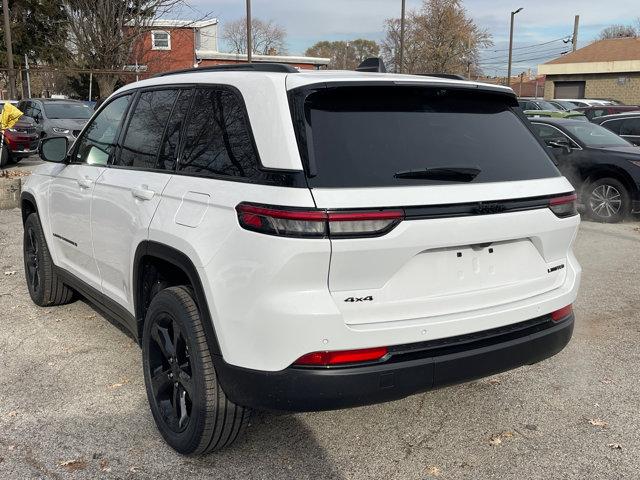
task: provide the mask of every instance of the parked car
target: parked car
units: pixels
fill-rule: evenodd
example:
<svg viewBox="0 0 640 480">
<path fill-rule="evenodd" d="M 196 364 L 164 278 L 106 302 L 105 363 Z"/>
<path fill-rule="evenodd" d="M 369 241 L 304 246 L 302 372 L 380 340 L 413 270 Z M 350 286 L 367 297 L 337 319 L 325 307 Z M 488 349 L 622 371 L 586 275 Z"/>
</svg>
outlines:
<svg viewBox="0 0 640 480">
<path fill-rule="evenodd" d="M 580 107 L 575 110 L 582 113 L 591 121 L 598 117 L 631 111 L 636 111 L 640 110 L 640 106 L 628 105 L 605 105 L 601 106 Z"/>
<path fill-rule="evenodd" d="M 9 163 L 16 163 L 28 156 L 36 154 L 38 151 L 39 138 L 33 121 L 23 115 L 12 128 L 9 128 L 4 131 L 4 141 L 2 150 L 2 158 L 0 167 L 3 167 Z"/>
<path fill-rule="evenodd" d="M 524 111 L 531 111 L 535 110 L 552 111 L 560 111 L 564 110 L 560 108 L 543 99 L 537 99 L 531 98 L 522 97 L 518 98 L 519 107 Z"/>
<path fill-rule="evenodd" d="M 556 99 L 556 101 L 560 100 L 561 101 L 566 101 L 570 102 L 574 104 L 578 107 L 597 106 L 606 105 L 610 105 L 614 103 L 608 100 L 596 99 L 582 99 Z"/>
<path fill-rule="evenodd" d="M 569 111 L 573 110 L 577 108 L 577 106 L 575 103 L 563 100 L 559 100 L 553 99 L 555 100 L 547 100 L 547 102 L 553 105 L 559 109 L 560 110 Z"/>
<path fill-rule="evenodd" d="M 551 153 L 536 139 L 510 88 L 440 78 L 355 72 L 299 71 L 289 66 L 267 63 L 210 67 L 171 73 L 124 86 L 106 100 L 69 151 L 68 137 L 42 139 L 42 159 L 49 161 L 25 180 L 22 196 L 25 270 L 29 292 L 36 305 L 49 306 L 70 302 L 78 292 L 139 339 L 148 398 L 155 423 L 168 444 L 183 454 L 200 454 L 232 444 L 246 423 L 249 408 L 295 411 L 327 410 L 382 402 L 540 361 L 560 351 L 569 342 L 573 327 L 572 303 L 576 297 L 581 271 L 571 248 L 579 225 L 574 189 L 553 164 Z"/>
<path fill-rule="evenodd" d="M 41 139 L 48 136 L 66 136 L 69 140 L 71 144 L 78 135 L 93 113 L 94 110 L 88 105 L 81 101 L 64 99 L 30 99 L 21 101 L 17 107 L 23 112 L 25 116 L 30 118 L 35 122 L 38 135 Z"/>
<path fill-rule="evenodd" d="M 592 219 L 603 222 L 617 222 L 623 220 L 629 212 L 636 212 L 640 210 L 640 149 L 608 130 L 592 123 L 565 119 L 531 119 L 534 130 L 547 146 L 553 148 L 558 167 L 574 186 L 587 213 Z"/>
<path fill-rule="evenodd" d="M 599 124 L 632 143 L 635 145 L 640 145 L 640 111 L 634 112 L 623 113 L 598 117 L 593 120 L 593 122 Z"/>
<path fill-rule="evenodd" d="M 587 117 L 583 113 L 576 111 L 558 111 L 536 110 L 527 110 L 523 112 L 527 117 L 532 118 L 570 118 L 575 120 L 588 121 Z"/>
</svg>

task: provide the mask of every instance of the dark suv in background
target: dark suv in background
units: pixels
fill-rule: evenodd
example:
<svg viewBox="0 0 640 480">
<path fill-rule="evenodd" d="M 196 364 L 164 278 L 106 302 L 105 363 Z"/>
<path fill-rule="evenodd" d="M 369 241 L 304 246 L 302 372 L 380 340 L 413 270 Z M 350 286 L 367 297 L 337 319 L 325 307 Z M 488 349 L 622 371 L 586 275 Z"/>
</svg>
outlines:
<svg viewBox="0 0 640 480">
<path fill-rule="evenodd" d="M 592 121 L 604 127 L 635 145 L 640 145 L 640 111 L 633 111 L 635 112 L 622 113 L 614 115 L 609 115 L 600 117 L 593 120 Z"/>
<path fill-rule="evenodd" d="M 94 111 L 91 106 L 83 102 L 77 100 L 61 99 L 28 99 L 20 102 L 17 107 L 24 113 L 24 117 L 32 119 L 36 126 L 36 130 L 39 137 L 42 138 L 49 136 L 64 136 L 68 138 L 71 145 L 89 119 Z"/>
</svg>

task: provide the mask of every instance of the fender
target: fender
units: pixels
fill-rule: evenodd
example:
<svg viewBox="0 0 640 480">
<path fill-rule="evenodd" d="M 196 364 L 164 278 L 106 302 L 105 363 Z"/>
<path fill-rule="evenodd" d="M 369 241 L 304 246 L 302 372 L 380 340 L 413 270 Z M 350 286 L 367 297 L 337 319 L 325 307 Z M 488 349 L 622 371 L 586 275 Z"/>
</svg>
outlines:
<svg viewBox="0 0 640 480">
<path fill-rule="evenodd" d="M 207 301 L 198 272 L 190 258 L 182 252 L 174 248 L 164 244 L 152 241 L 143 241 L 138 246 L 134 257 L 132 285 L 134 285 L 134 305 L 138 329 L 137 337 L 140 343 L 142 328 L 144 321 L 144 313 L 142 303 L 142 293 L 143 283 L 140 278 L 142 270 L 141 263 L 144 257 L 155 257 L 170 263 L 184 272 L 187 276 L 193 288 L 196 299 L 202 318 L 207 342 L 212 354 L 222 356 Z"/>
<path fill-rule="evenodd" d="M 21 210 L 23 226 L 27 218 L 30 213 L 37 213 L 39 218 L 39 210 L 37 202 L 34 196 L 30 192 L 24 191 L 21 194 Z M 25 203 L 29 202 L 33 207 L 33 212 L 25 208 Z M 41 224 L 42 222 L 40 218 Z"/>
</svg>

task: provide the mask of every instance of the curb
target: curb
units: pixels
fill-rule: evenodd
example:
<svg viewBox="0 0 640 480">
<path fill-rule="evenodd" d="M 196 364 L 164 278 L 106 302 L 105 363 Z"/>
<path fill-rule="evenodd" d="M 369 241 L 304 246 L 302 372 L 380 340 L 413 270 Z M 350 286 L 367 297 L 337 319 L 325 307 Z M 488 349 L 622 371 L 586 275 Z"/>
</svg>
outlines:
<svg viewBox="0 0 640 480">
<path fill-rule="evenodd" d="M 20 207 L 21 181 L 21 177 L 16 177 L 14 178 L 0 178 L 0 210 L 6 210 Z"/>
</svg>

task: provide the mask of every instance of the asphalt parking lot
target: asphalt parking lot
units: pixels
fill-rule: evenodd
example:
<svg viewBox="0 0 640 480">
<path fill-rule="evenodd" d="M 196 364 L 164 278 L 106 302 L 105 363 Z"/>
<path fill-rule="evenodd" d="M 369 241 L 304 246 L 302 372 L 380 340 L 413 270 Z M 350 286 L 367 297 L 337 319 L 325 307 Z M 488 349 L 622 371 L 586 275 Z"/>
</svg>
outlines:
<svg viewBox="0 0 640 480">
<path fill-rule="evenodd" d="M 0 212 L 0 478 L 102 478 L 345 479 L 383 478 L 388 479 L 460 479 L 637 478 L 640 464 L 640 280 L 640 222 L 611 225 L 583 222 L 576 244 L 576 253 L 584 268 L 582 288 L 575 307 L 577 323 L 573 339 L 564 351 L 545 362 L 468 384 L 451 387 L 391 403 L 341 411 L 306 414 L 255 413 L 247 434 L 228 450 L 200 458 L 183 458 L 167 447 L 156 430 L 149 412 L 142 378 L 140 350 L 132 340 L 82 301 L 62 307 L 40 308 L 31 303 L 24 280 L 21 254 L 22 230 L 19 210 Z"/>
</svg>

